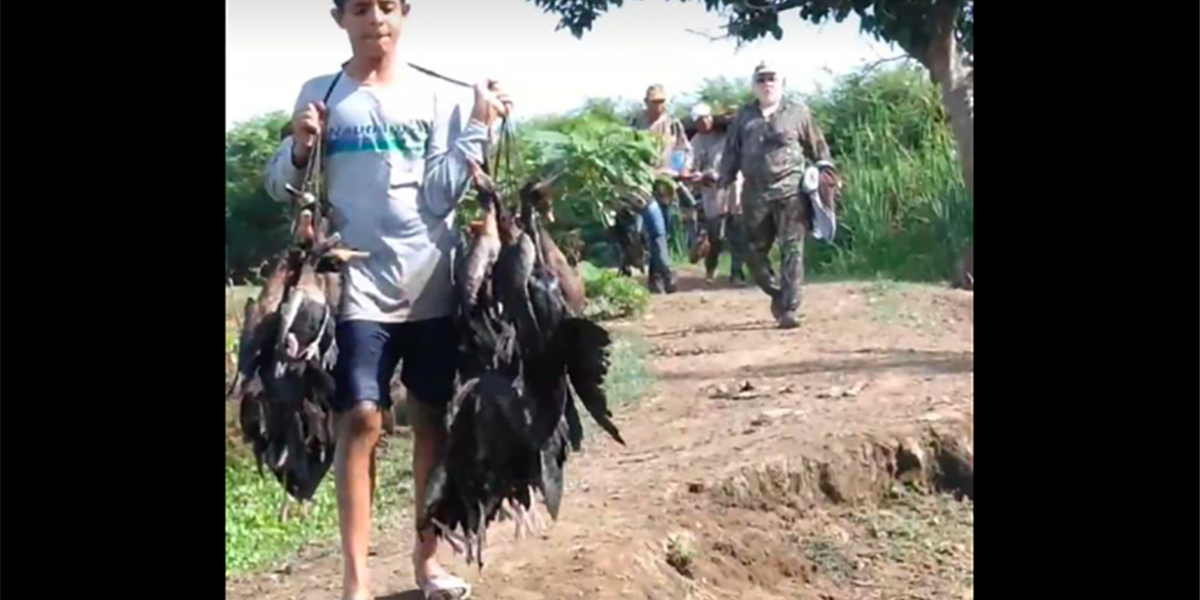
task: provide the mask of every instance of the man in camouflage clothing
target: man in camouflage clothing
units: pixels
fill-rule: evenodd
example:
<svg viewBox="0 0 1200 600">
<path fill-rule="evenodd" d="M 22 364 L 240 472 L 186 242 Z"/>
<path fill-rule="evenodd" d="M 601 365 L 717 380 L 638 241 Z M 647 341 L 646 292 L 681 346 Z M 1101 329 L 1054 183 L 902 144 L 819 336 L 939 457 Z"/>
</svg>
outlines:
<svg viewBox="0 0 1200 600">
<path fill-rule="evenodd" d="M 832 161 L 827 145 L 808 108 L 802 102 L 783 97 L 783 80 L 771 66 L 761 62 L 753 72 L 753 85 L 756 98 L 740 109 L 731 124 L 721 165 L 720 185 L 732 185 L 740 171 L 744 179 L 742 191 L 743 221 L 748 248 L 747 259 L 755 281 L 772 299 L 772 313 L 782 329 L 799 327 L 800 288 L 803 278 L 803 244 L 811 225 L 812 211 L 807 198 L 801 191 L 801 180 L 806 167 L 819 161 Z M 769 264 L 768 254 L 777 239 L 782 256 L 778 278 Z"/>
</svg>

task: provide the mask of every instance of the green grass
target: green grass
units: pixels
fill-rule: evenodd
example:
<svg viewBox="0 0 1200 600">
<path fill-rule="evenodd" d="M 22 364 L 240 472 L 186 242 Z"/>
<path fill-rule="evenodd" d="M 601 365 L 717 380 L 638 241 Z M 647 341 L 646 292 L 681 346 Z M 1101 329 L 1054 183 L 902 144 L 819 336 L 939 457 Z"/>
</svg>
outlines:
<svg viewBox="0 0 1200 600">
<path fill-rule="evenodd" d="M 690 578 L 694 576 L 693 569 L 699 554 L 693 535 L 686 533 L 669 534 L 666 546 L 666 562 L 682 576 Z"/>
<path fill-rule="evenodd" d="M 959 500 L 948 494 L 928 494 L 898 483 L 885 500 L 876 505 L 843 508 L 836 511 L 839 519 L 853 534 L 844 537 L 820 530 L 799 539 L 799 549 L 823 574 L 836 582 L 869 581 L 878 577 L 891 579 L 900 576 L 912 598 L 962 598 L 965 591 L 973 590 L 974 516 L 973 500 Z"/>
<path fill-rule="evenodd" d="M 606 381 L 606 391 L 610 407 L 617 408 L 634 405 L 647 391 L 654 380 L 647 367 L 649 352 L 649 346 L 643 338 L 630 334 L 615 334 L 613 342 L 609 372 Z"/>
<path fill-rule="evenodd" d="M 587 317 L 600 321 L 632 317 L 641 314 L 649 304 L 649 291 L 635 279 L 622 277 L 614 270 L 596 267 L 588 262 L 581 262 L 578 268 L 585 285 L 585 291 L 588 301 L 585 313 Z"/>
<path fill-rule="evenodd" d="M 246 307 L 246 300 L 253 298 L 258 298 L 258 294 L 260 289 L 258 286 L 235 286 L 226 288 L 226 323 L 230 320 L 239 321 Z"/>
<path fill-rule="evenodd" d="M 971 499 L 957 499 L 949 494 L 924 494 L 902 485 L 897 485 L 884 506 L 889 510 L 863 514 L 860 518 L 884 541 L 889 555 L 901 560 L 933 552 L 940 553 L 941 549 L 957 544 L 964 546 L 973 546 L 974 507 Z"/>
<path fill-rule="evenodd" d="M 609 408 L 614 414 L 633 409 L 649 390 L 655 379 L 647 367 L 650 345 L 638 335 L 623 333 L 614 333 L 608 374 L 606 379 L 605 388 Z M 584 427 L 585 442 L 607 435 L 586 415 L 581 415 Z"/>
<path fill-rule="evenodd" d="M 876 322 L 895 325 L 900 325 L 930 333 L 936 333 L 941 330 L 935 314 L 919 304 L 914 304 L 903 295 L 903 291 L 917 289 L 923 284 L 904 282 L 883 278 L 877 278 L 868 281 L 865 290 L 867 301 L 872 309 L 872 317 Z"/>
<path fill-rule="evenodd" d="M 228 385 L 233 381 L 240 341 L 240 335 L 245 303 L 248 298 L 256 297 L 260 290 L 257 286 L 236 286 L 226 288 L 225 313 L 225 324 L 226 384 Z"/>
<path fill-rule="evenodd" d="M 851 577 L 854 570 L 854 563 L 847 555 L 846 550 L 841 542 L 827 537 L 806 538 L 801 545 L 806 558 L 812 561 L 823 571 L 836 580 L 843 581 Z"/>
<path fill-rule="evenodd" d="M 240 334 L 241 323 L 244 315 L 244 310 L 247 299 L 256 297 L 261 289 L 256 286 L 237 286 L 226 288 L 225 297 L 225 333 L 226 351 L 236 350 L 237 341 Z"/>
<path fill-rule="evenodd" d="M 915 566 L 921 565 L 936 575 L 936 579 L 948 588 L 973 589 L 974 515 L 973 500 L 957 499 L 947 494 L 924 494 L 898 484 L 882 509 L 854 514 L 853 519 L 867 527 L 879 555 L 887 560 Z"/>
<path fill-rule="evenodd" d="M 290 518 L 285 522 L 280 521 L 280 510 L 285 494 L 280 484 L 267 471 L 264 478 L 258 475 L 253 459 L 234 431 L 227 431 L 225 489 L 226 575 L 269 569 L 289 560 L 306 547 L 331 543 L 337 538 L 337 521 L 335 489 L 332 470 L 325 476 L 306 515 L 299 514 L 298 506 L 293 505 Z M 411 501 L 411 450 L 408 440 L 392 436 L 380 453 L 374 522 L 382 523 Z"/>
</svg>

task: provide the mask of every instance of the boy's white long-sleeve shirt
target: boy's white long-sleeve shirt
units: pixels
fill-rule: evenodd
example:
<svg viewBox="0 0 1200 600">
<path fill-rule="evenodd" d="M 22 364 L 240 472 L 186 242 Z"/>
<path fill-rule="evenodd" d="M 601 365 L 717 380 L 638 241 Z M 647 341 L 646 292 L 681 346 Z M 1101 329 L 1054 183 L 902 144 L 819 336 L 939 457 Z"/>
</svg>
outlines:
<svg viewBox="0 0 1200 600">
<path fill-rule="evenodd" d="M 452 312 L 451 257 L 459 236 L 454 223 L 456 207 L 470 186 L 470 162 L 482 162 L 488 137 L 487 126 L 470 118 L 474 90 L 454 87 L 410 68 L 399 81 L 384 89 L 360 84 L 346 74 L 322 76 L 303 85 L 296 107 L 323 100 L 329 92 L 324 174 L 335 227 L 349 247 L 369 252 L 371 256 L 347 264 L 340 319 L 363 320 L 392 323 L 444 317 Z M 304 173 L 292 163 L 292 138 L 286 139 L 268 165 L 265 180 L 269 194 L 278 201 L 292 201 L 285 184 L 299 188 Z"/>
</svg>

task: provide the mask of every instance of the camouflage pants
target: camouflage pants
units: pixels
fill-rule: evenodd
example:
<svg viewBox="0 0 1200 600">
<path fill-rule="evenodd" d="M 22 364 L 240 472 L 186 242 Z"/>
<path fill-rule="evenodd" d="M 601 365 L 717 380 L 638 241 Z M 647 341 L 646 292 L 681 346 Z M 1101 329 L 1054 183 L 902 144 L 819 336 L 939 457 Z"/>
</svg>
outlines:
<svg viewBox="0 0 1200 600">
<path fill-rule="evenodd" d="M 743 224 L 747 247 L 747 261 L 754 279 L 758 286 L 772 298 L 773 306 L 785 313 L 795 313 L 800 307 L 801 294 L 800 289 L 804 275 L 803 256 L 804 242 L 808 232 L 809 223 L 807 202 L 801 196 L 778 200 L 765 201 L 749 198 L 744 199 L 743 212 Z M 776 240 L 779 245 L 781 260 L 780 271 L 778 277 L 770 265 L 769 253 Z"/>
</svg>

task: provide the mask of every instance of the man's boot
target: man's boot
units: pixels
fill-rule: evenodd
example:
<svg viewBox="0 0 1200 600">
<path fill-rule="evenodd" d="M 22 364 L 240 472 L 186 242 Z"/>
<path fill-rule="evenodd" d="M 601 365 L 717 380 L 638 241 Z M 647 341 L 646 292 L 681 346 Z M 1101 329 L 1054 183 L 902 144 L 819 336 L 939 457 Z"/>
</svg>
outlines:
<svg viewBox="0 0 1200 600">
<path fill-rule="evenodd" d="M 784 311 L 778 320 L 778 325 L 780 329 L 785 329 L 785 330 L 798 328 L 800 324 L 799 320 L 794 311 Z"/>
<path fill-rule="evenodd" d="M 661 276 L 658 273 L 652 272 L 648 275 L 647 286 L 651 294 L 660 294 L 663 292 L 661 280 Z"/>
<path fill-rule="evenodd" d="M 673 271 L 669 271 L 663 274 L 664 289 L 667 294 L 674 294 L 677 290 L 675 275 Z"/>
</svg>

